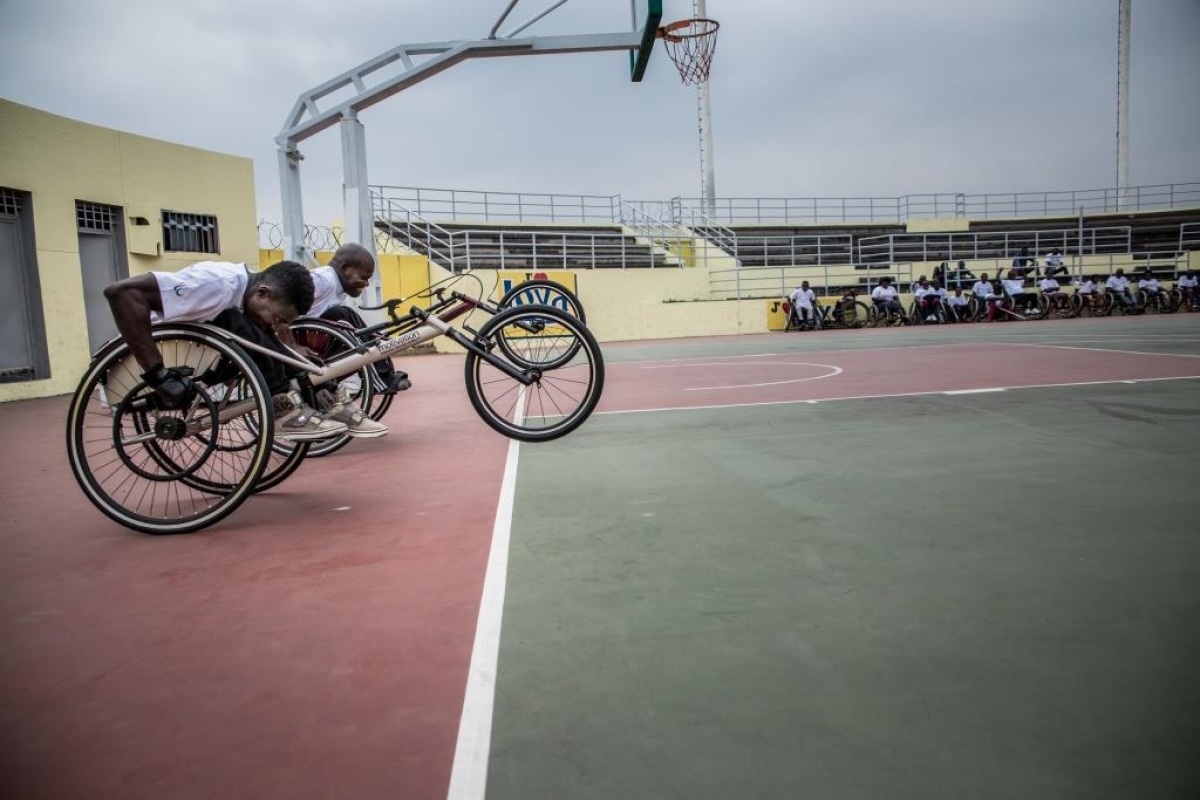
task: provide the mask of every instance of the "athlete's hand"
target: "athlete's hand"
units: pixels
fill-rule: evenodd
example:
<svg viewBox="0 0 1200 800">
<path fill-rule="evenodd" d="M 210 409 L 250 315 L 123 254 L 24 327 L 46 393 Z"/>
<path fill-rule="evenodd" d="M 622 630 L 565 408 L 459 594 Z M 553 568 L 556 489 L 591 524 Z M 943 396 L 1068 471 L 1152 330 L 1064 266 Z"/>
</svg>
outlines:
<svg viewBox="0 0 1200 800">
<path fill-rule="evenodd" d="M 154 388 L 162 404 L 165 409 L 181 409 L 185 407 L 193 395 L 194 387 L 191 377 L 176 369 L 165 369 L 161 363 L 142 375 L 150 386 Z"/>
</svg>

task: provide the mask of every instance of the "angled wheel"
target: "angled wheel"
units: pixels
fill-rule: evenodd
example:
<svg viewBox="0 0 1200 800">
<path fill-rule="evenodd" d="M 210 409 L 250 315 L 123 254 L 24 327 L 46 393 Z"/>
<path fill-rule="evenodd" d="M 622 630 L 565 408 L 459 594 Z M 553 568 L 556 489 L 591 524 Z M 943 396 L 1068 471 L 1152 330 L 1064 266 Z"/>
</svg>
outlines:
<svg viewBox="0 0 1200 800">
<path fill-rule="evenodd" d="M 297 343 L 314 351 L 327 365 L 348 354 L 361 343 L 353 332 L 341 326 L 319 319 L 302 319 L 293 323 L 290 328 Z M 378 420 L 390 405 L 391 397 L 375 392 L 373 381 L 373 365 L 368 364 L 351 374 L 340 379 L 339 384 L 351 386 L 353 391 L 352 398 L 369 417 Z M 321 457 L 333 453 L 347 445 L 353 438 L 347 434 L 311 442 L 307 452 L 308 457 Z M 377 398 L 386 397 L 386 404 L 377 402 Z"/>
<path fill-rule="evenodd" d="M 532 379 L 528 386 L 475 352 L 468 352 L 464 363 L 468 396 L 473 406 L 487 424 L 504 435 L 524 441 L 547 441 L 567 434 L 583 423 L 595 408 L 603 391 L 604 365 L 598 342 L 580 321 L 558 310 L 545 307 L 517 307 L 502 311 L 481 328 L 475 339 L 495 358 Z M 525 330 L 532 320 L 545 323 L 541 333 L 530 336 Z M 563 353 L 573 353 L 569 360 L 564 360 Z"/>
<path fill-rule="evenodd" d="M 151 332 L 167 366 L 190 372 L 196 392 L 183 410 L 163 409 L 154 391 L 140 378 L 141 370 L 123 341 L 113 341 L 96 355 L 72 397 L 67 420 L 68 458 L 73 474 L 86 496 L 97 508 L 119 524 L 147 534 L 187 533 L 212 525 L 236 509 L 254 489 L 269 461 L 273 428 L 272 398 L 257 367 L 241 348 L 208 327 L 172 324 L 157 327 Z"/>
<path fill-rule="evenodd" d="M 586 319 L 583 308 L 574 294 L 563 285 L 547 279 L 531 279 L 515 286 L 502 297 L 499 304 L 502 309 L 515 308 L 550 307 L 585 323 Z M 507 357 L 515 363 L 521 359 L 532 355 L 528 348 L 521 347 L 519 339 L 544 335 L 546 327 L 554 324 L 549 318 L 529 316 L 520 326 L 507 326 L 499 333 L 496 341 Z M 553 356 L 558 363 L 568 363 L 576 354 L 576 350 L 566 349 L 561 352 L 555 352 Z M 554 361 L 541 364 L 529 364 L 525 366 L 553 370 L 557 365 Z M 510 343 L 510 339 L 518 340 Z"/>
<path fill-rule="evenodd" d="M 586 324 L 586 316 L 582 305 L 575 294 L 561 283 L 547 279 L 531 279 L 516 285 L 503 295 L 498 304 L 502 309 L 527 305 L 535 305 L 550 306 L 566 313 Z"/>
</svg>

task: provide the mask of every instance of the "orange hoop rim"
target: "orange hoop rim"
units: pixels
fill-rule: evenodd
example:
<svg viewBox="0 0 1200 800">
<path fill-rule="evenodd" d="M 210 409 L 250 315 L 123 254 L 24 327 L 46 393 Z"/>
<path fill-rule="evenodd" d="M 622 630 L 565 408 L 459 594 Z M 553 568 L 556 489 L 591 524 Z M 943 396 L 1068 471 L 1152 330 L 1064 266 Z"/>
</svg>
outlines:
<svg viewBox="0 0 1200 800">
<path fill-rule="evenodd" d="M 707 18 L 690 18 L 677 21 L 659 28 L 655 35 L 659 38 L 673 42 L 680 42 L 690 39 L 705 37 L 716 34 L 719 28 L 719 21 Z M 675 32 L 684 29 L 688 29 L 688 33 L 679 33 Z"/>
</svg>

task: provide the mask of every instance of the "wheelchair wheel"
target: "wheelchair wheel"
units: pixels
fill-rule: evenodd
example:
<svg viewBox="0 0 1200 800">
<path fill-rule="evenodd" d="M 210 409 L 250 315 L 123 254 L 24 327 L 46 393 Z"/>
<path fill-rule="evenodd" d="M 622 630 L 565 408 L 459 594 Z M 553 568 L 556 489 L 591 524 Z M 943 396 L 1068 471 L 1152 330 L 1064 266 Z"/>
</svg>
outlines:
<svg viewBox="0 0 1200 800">
<path fill-rule="evenodd" d="M 529 305 L 550 306 L 566 313 L 586 324 L 586 316 L 582 305 L 574 293 L 558 282 L 546 279 L 530 279 L 514 286 L 502 296 L 498 304 L 502 308 L 508 308 Z"/>
<path fill-rule="evenodd" d="M 123 526 L 148 534 L 188 533 L 214 524 L 236 509 L 253 491 L 270 458 L 274 422 L 271 395 L 253 361 L 238 346 L 207 327 L 172 324 L 154 328 L 152 334 L 167 366 L 189 370 L 197 391 L 184 410 L 163 409 L 154 391 L 140 378 L 141 370 L 123 340 L 113 341 L 96 355 L 71 399 L 67 421 L 67 450 L 72 473 L 89 500 L 103 513 Z"/>
<path fill-rule="evenodd" d="M 529 316 L 518 326 L 507 326 L 500 332 L 496 341 L 510 361 L 517 363 L 520 359 L 539 356 L 549 358 L 552 352 L 554 361 L 525 364 L 530 368 L 555 369 L 558 365 L 570 362 L 576 354 L 577 348 L 571 349 L 542 351 L 526 347 L 522 341 L 530 337 L 556 337 L 557 331 L 546 329 L 553 326 L 553 321 L 546 317 Z M 502 297 L 499 305 L 501 309 L 541 307 L 553 308 L 584 323 L 586 319 L 582 306 L 575 295 L 563 285 L 547 279 L 531 279 L 515 286 Z M 789 312 L 789 324 L 787 330 L 792 330 L 791 321 L 794 309 Z M 510 342 L 509 338 L 516 338 L 516 342 Z"/>
<path fill-rule="evenodd" d="M 297 343 L 314 351 L 327 364 L 357 347 L 360 343 L 353 333 L 341 326 L 320 319 L 302 319 L 289 326 Z M 386 404 L 376 401 L 384 396 L 375 391 L 373 380 L 375 376 L 373 365 L 368 364 L 351 374 L 340 379 L 340 383 L 350 383 L 357 388 L 352 397 L 368 417 L 378 420 L 391 404 L 391 396 L 386 396 Z M 348 433 L 311 442 L 307 452 L 308 457 L 320 457 L 328 455 L 346 446 L 353 439 Z"/>
<path fill-rule="evenodd" d="M 526 386 L 477 353 L 469 351 L 464 362 L 468 396 L 474 408 L 490 427 L 511 438 L 531 442 L 552 440 L 571 432 L 584 422 L 594 409 L 603 391 L 604 365 L 600 348 L 593 336 L 579 320 L 553 308 L 520 306 L 502 311 L 481 328 L 475 339 L 492 357 L 530 375 L 534 380 Z M 532 336 L 523 333 L 531 320 L 546 323 L 543 334 Z M 561 353 L 574 353 L 569 361 L 563 361 Z"/>
<path fill-rule="evenodd" d="M 844 326 L 848 328 L 855 329 L 871 325 L 870 321 L 871 317 L 869 308 L 862 302 L 854 301 L 853 303 L 845 304 L 842 309 L 842 316 L 841 321 Z"/>
</svg>

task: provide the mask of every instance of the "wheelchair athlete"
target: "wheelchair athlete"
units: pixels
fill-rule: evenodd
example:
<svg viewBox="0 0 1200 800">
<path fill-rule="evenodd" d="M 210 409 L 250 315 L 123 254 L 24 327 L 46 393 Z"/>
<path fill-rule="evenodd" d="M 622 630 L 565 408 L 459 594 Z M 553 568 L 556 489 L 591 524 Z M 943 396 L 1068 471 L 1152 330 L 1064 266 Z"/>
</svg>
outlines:
<svg viewBox="0 0 1200 800">
<path fill-rule="evenodd" d="M 1167 292 L 1160 287 L 1159 283 L 1152 270 L 1147 265 L 1138 281 L 1138 294 L 1139 304 L 1144 308 L 1154 305 L 1159 312 L 1166 313 L 1171 310 L 1171 299 Z"/>
<path fill-rule="evenodd" d="M 1186 309 L 1195 310 L 1200 310 L 1199 298 L 1197 292 L 1197 288 L 1200 284 L 1200 280 L 1195 275 L 1193 270 L 1189 269 L 1176 281 L 1175 290 L 1178 292 L 1181 306 Z"/>
<path fill-rule="evenodd" d="M 314 284 L 314 299 L 307 316 L 319 318 L 342 325 L 351 336 L 354 330 L 366 327 L 366 323 L 354 309 L 342 303 L 349 297 L 360 297 L 375 273 L 375 262 L 370 252 L 360 245 L 351 243 L 339 247 L 327 266 L 314 269 L 311 273 Z M 350 376 L 337 384 L 317 388 L 317 405 L 325 418 L 346 424 L 350 435 L 359 438 L 373 438 L 385 435 L 389 432 L 385 425 L 368 417 L 354 400 L 360 388 L 358 377 Z M 383 359 L 373 364 L 373 373 L 383 394 L 393 394 L 411 387 L 411 382 L 406 373 L 396 370 L 390 359 Z M 289 346 L 300 349 L 289 330 L 280 332 L 280 338 Z"/>
<path fill-rule="evenodd" d="M 1057 279 L 1051 276 L 1047 275 L 1039 281 L 1039 287 L 1043 298 L 1045 298 L 1047 311 L 1061 312 L 1068 306 L 1069 298 L 1067 294 L 1063 292 Z"/>
<path fill-rule="evenodd" d="M 164 409 L 183 409 L 194 396 L 193 377 L 185 371 L 164 365 L 162 355 L 152 337 L 152 322 L 208 322 L 267 349 L 291 356 L 279 333 L 311 307 L 314 291 L 312 279 L 306 267 L 291 261 L 282 261 L 260 272 L 251 272 L 244 263 L 202 261 L 176 272 L 151 272 L 123 280 L 106 287 L 105 292 L 117 327 Z M 293 381 L 289 366 L 250 350 L 247 354 L 261 371 L 273 396 L 276 437 L 298 441 L 322 439 L 348 432 L 346 424 L 326 419 L 305 404 Z"/>
<path fill-rule="evenodd" d="M 872 300 L 882 320 L 891 324 L 908 323 L 908 318 L 898 297 L 898 292 L 892 284 L 892 280 L 889 276 L 885 276 L 880 279 L 880 283 L 872 292 Z"/>
<path fill-rule="evenodd" d="M 1135 300 L 1129 292 L 1129 280 L 1125 277 L 1123 268 L 1119 268 L 1105 282 L 1107 294 L 1113 301 L 1116 306 L 1120 306 L 1123 313 L 1131 313 L 1135 308 L 1136 304 Z"/>
</svg>

